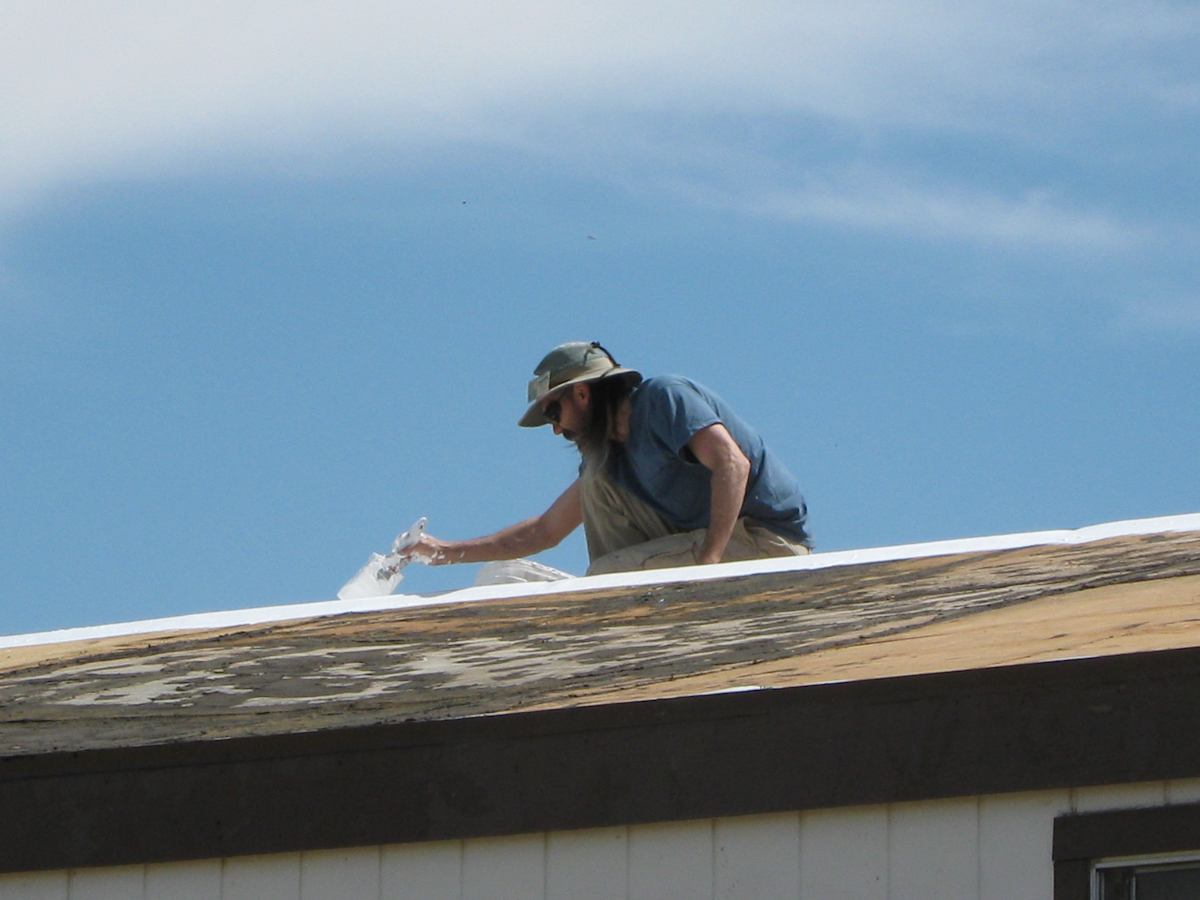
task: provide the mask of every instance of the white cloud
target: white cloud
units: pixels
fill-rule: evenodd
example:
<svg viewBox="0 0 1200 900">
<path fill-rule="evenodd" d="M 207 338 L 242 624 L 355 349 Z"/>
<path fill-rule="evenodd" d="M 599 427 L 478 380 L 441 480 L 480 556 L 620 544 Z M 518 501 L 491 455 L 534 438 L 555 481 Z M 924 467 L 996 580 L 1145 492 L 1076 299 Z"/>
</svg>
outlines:
<svg viewBox="0 0 1200 900">
<path fill-rule="evenodd" d="M 1145 65 L 1158 47 L 1195 37 L 1200 12 L 1163 3 L 1018 2 L 965 4 L 924 0 L 903 3 L 880 0 L 729 0 L 570 2 L 563 0 L 344 2 L 212 0 L 200 3 L 7 0 L 0 8 L 0 213 L 65 180 L 183 165 L 201 158 L 382 136 L 393 141 L 503 136 L 549 128 L 565 112 L 580 120 L 664 111 L 685 116 L 801 114 L 850 123 L 866 132 L 893 127 L 990 130 L 1041 141 L 1067 118 L 1106 114 L 1135 94 L 1162 102 L 1188 88 L 1172 69 Z M 1035 219 L 1052 229 L 1052 215 L 1030 200 L 1007 226 L 1000 208 L 990 212 L 995 229 L 1019 232 Z M 955 210 L 925 201 L 924 219 L 953 221 Z M 1059 222 L 1066 229 L 1103 230 L 1103 223 Z M 837 200 L 808 198 L 837 216 Z"/>
<path fill-rule="evenodd" d="M 811 179 L 805 187 L 785 192 L 774 192 L 742 199 L 739 203 L 749 212 L 799 221 L 821 222 L 871 229 L 895 231 L 934 238 L 986 242 L 1017 247 L 1082 250 L 1122 248 L 1140 241 L 1146 233 L 1104 214 L 1078 211 L 1056 202 L 1047 192 L 1033 191 L 1012 198 L 966 186 L 920 184 L 886 172 L 856 170 L 835 178 Z"/>
</svg>

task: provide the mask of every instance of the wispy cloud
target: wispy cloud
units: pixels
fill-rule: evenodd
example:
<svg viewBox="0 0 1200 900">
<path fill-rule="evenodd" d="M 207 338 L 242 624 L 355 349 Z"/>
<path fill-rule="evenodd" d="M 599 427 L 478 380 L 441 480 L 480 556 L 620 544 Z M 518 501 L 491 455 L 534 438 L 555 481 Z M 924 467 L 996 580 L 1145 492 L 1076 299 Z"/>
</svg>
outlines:
<svg viewBox="0 0 1200 900">
<path fill-rule="evenodd" d="M 1147 230 L 1119 221 L 1108 214 L 1076 210 L 1057 202 L 1049 192 L 1034 190 L 1013 197 L 990 193 L 968 185 L 922 184 L 891 173 L 854 171 L 841 177 L 809 181 L 803 188 L 741 199 L 746 211 L 787 219 L 889 231 L 944 240 L 978 241 L 1024 248 L 1055 248 L 1078 250 L 1125 248 L 1143 240 Z"/>
<path fill-rule="evenodd" d="M 874 0 L 633 2 L 590 4 L 546 0 L 324 3 L 301 0 L 164 4 L 151 0 L 113 4 L 11 0 L 0 7 L 0 212 L 64 180 L 182 165 L 204 157 L 382 136 L 395 142 L 503 134 L 511 123 L 539 120 L 549 129 L 563 112 L 596 109 L 611 115 L 663 110 L 686 115 L 807 115 L 851 123 L 869 133 L 890 128 L 993 131 L 1014 139 L 1044 140 L 1070 120 L 1104 117 L 1131 103 L 1179 103 L 1197 83 L 1192 63 L 1161 64 L 1164 49 L 1194 46 L 1200 10 L 1155 2 L 896 3 Z M 1089 241 L 1105 234 L 1104 221 L 1063 217 L 1036 197 L 1014 204 L 913 197 L 906 201 L 931 228 L 950 227 L 962 216 L 989 219 L 996 234 L 1058 233 Z M 812 194 L 797 205 L 833 217 L 885 220 L 904 203 L 897 197 L 873 210 L 862 202 Z"/>
</svg>

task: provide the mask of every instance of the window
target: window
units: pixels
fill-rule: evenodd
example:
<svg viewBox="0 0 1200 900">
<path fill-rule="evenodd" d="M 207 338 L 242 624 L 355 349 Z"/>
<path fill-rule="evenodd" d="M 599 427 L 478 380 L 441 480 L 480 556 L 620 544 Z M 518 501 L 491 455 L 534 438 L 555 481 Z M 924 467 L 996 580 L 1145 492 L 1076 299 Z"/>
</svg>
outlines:
<svg viewBox="0 0 1200 900">
<path fill-rule="evenodd" d="M 1054 821 L 1054 900 L 1200 900 L 1200 804 L 1179 804 L 1160 807 L 1119 810 L 1061 816 Z"/>
<path fill-rule="evenodd" d="M 1092 894 L 1094 900 L 1195 900 L 1200 897 L 1200 854 L 1183 857 L 1146 857 L 1096 861 L 1093 865 Z"/>
</svg>

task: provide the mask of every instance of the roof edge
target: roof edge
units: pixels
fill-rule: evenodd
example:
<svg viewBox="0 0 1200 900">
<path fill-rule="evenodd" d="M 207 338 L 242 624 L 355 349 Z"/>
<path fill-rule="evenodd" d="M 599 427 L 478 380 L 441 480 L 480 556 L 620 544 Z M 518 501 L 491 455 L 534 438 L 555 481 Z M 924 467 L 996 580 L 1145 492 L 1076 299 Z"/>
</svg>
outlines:
<svg viewBox="0 0 1200 900">
<path fill-rule="evenodd" d="M 447 604 L 604 589 L 711 580 L 757 574 L 807 570 L 1058 544 L 1080 544 L 1112 538 L 1164 533 L 1200 531 L 1200 513 L 1117 521 L 1078 528 L 1029 532 L 819 553 L 803 556 L 580 577 L 560 581 L 480 586 L 431 595 L 397 594 L 349 601 L 331 600 L 210 612 L 5 636 L 0 636 L 0 649 L 62 643 L 165 632 L 238 627 L 359 612 L 372 612 Z"/>
</svg>

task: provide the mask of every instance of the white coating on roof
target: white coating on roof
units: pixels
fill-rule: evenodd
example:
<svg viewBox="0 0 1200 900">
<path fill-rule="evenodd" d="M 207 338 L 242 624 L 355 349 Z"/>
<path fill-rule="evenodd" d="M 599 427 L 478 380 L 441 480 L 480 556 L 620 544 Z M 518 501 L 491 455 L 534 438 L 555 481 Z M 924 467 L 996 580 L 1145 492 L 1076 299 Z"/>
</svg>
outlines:
<svg viewBox="0 0 1200 900">
<path fill-rule="evenodd" d="M 830 567 L 1057 544 L 1077 544 L 1117 537 L 1160 533 L 1200 531 L 1200 513 L 1114 522 L 1070 530 L 1052 530 L 812 554 L 804 557 L 792 557 L 572 578 L 553 582 L 489 585 L 433 595 L 393 595 L 355 600 L 336 600 L 203 613 L 0 637 L 0 649 L 170 631 L 225 628 L 342 614 L 589 590 L 707 580 L 761 573 L 813 570 Z"/>
</svg>

